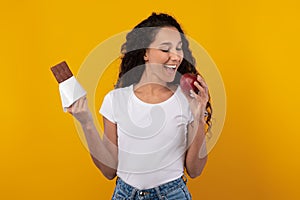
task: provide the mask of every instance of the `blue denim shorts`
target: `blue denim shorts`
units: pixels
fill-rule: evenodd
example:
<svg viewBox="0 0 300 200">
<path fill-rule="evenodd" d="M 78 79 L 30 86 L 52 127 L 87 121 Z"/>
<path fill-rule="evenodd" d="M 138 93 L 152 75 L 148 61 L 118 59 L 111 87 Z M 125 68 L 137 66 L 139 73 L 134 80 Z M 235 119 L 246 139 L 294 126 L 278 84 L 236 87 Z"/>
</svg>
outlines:
<svg viewBox="0 0 300 200">
<path fill-rule="evenodd" d="M 183 177 L 177 179 L 161 185 L 153 188 L 142 190 L 136 189 L 138 188 L 133 187 L 126 183 L 118 177 L 116 183 L 116 185 L 112 199 L 113 200 L 191 200 L 191 196 L 186 185 L 186 179 L 185 177 L 185 181 Z"/>
</svg>

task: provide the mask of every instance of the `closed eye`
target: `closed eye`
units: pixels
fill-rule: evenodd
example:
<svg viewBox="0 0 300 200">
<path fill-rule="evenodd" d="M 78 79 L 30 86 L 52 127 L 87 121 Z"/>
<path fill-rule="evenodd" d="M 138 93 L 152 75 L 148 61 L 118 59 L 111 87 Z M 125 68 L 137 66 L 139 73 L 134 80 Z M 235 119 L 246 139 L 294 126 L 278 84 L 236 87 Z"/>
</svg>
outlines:
<svg viewBox="0 0 300 200">
<path fill-rule="evenodd" d="M 167 49 L 161 49 L 162 52 L 169 52 L 171 50 Z"/>
<path fill-rule="evenodd" d="M 170 49 L 159 49 L 163 52 L 170 52 Z M 176 51 L 182 51 L 182 48 L 176 48 Z"/>
</svg>

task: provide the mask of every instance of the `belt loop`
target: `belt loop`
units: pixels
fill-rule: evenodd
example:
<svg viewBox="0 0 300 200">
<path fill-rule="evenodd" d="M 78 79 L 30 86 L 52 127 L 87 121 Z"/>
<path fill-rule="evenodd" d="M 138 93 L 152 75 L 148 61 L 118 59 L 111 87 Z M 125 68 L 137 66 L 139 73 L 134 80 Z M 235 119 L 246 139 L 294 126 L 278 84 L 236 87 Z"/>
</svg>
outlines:
<svg viewBox="0 0 300 200">
<path fill-rule="evenodd" d="M 135 188 L 133 188 L 129 199 L 132 200 L 130 199 L 134 199 L 137 192 L 137 189 Z"/>
<path fill-rule="evenodd" d="M 188 180 L 185 174 L 183 174 L 182 179 L 184 182 L 186 184 Z"/>
<path fill-rule="evenodd" d="M 165 198 L 161 195 L 160 190 L 160 188 L 159 187 L 155 187 L 156 192 L 158 197 L 159 197 L 160 200 L 163 200 Z"/>
</svg>

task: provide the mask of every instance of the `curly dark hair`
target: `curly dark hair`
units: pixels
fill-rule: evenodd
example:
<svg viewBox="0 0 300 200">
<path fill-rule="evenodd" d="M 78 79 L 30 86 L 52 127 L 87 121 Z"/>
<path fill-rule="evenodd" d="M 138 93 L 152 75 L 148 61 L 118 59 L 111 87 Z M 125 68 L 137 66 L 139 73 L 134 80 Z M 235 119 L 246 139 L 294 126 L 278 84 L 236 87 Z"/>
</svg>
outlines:
<svg viewBox="0 0 300 200">
<path fill-rule="evenodd" d="M 119 75 L 117 83 L 115 87 L 117 88 L 130 86 L 131 84 L 138 83 L 140 80 L 145 68 L 145 63 L 144 56 L 149 45 L 154 41 L 155 37 L 159 30 L 163 27 L 174 27 L 181 33 L 182 47 L 184 57 L 177 71 L 176 75 L 172 84 L 179 84 L 180 82 L 181 75 L 187 73 L 198 74 L 200 75 L 195 66 L 196 62 L 189 47 L 189 43 L 179 23 L 171 16 L 167 14 L 162 13 L 158 14 L 153 12 L 151 16 L 141 22 L 133 28 L 133 30 L 128 33 L 126 37 L 126 42 L 121 46 L 122 60 L 120 67 Z M 207 116 L 206 114 L 207 133 L 210 129 L 212 124 L 211 120 L 212 112 L 211 99 L 209 94 L 209 100 L 206 106 Z M 128 73 L 130 73 L 130 77 L 129 75 L 123 76 Z"/>
</svg>

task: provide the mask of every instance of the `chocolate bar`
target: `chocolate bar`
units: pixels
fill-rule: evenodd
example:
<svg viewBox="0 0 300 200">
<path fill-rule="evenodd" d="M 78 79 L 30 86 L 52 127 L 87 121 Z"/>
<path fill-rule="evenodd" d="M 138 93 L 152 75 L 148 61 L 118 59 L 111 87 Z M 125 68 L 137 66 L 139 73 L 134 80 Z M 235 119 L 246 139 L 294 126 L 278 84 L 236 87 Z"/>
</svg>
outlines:
<svg viewBox="0 0 300 200">
<path fill-rule="evenodd" d="M 66 113 L 68 107 L 69 107 L 76 101 L 80 98 L 86 95 L 86 91 L 84 89 L 73 75 L 66 62 L 64 61 L 60 63 L 52 67 L 51 66 L 51 70 L 59 84 L 59 90 L 63 109 Z"/>
<path fill-rule="evenodd" d="M 58 83 L 60 83 L 68 79 L 73 76 L 73 75 L 70 69 L 65 61 L 62 62 L 52 67 L 51 68 L 52 73 L 53 73 Z"/>
</svg>

